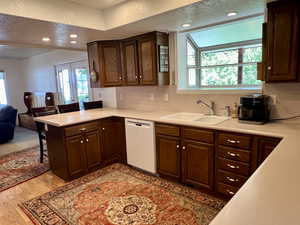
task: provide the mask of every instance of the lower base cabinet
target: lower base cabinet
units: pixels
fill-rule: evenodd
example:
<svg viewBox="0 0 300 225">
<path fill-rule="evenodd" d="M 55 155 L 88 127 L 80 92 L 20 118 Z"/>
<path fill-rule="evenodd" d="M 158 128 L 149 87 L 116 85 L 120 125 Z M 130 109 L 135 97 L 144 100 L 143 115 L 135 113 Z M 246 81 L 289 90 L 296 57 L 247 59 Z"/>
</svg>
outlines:
<svg viewBox="0 0 300 225">
<path fill-rule="evenodd" d="M 60 127 L 48 126 L 47 139 L 47 145 L 50 164 L 50 168 L 53 172 L 55 174 L 65 180 L 72 180 L 100 168 L 116 162 L 121 162 L 126 163 L 126 150 L 125 135 L 124 118 L 112 117 L 106 119 L 65 127 Z"/>
<path fill-rule="evenodd" d="M 214 150 L 212 144 L 206 143 L 207 139 L 205 139 L 200 135 L 194 135 L 197 129 L 190 129 L 188 130 L 192 135 L 183 137 L 180 134 L 180 128 L 181 127 L 161 124 L 156 124 L 156 141 L 157 163 L 157 167 L 159 175 L 165 178 L 180 182 L 197 187 L 203 187 L 209 189 L 213 189 L 213 158 Z M 201 130 L 202 134 L 211 131 Z"/>
<path fill-rule="evenodd" d="M 158 123 L 156 125 L 157 163 L 158 173 L 161 177 L 165 178 L 195 187 L 204 188 L 211 193 L 221 195 L 225 197 L 232 197 L 247 180 L 249 177 L 274 149 L 282 139 L 278 138 L 264 137 L 259 136 L 205 129 L 180 126 Z"/>
</svg>

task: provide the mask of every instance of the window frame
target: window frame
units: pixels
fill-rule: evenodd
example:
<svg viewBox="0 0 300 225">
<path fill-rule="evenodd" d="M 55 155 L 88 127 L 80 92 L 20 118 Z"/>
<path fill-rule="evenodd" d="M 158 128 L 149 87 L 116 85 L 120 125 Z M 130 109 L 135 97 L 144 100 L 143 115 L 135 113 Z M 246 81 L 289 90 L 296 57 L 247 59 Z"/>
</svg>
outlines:
<svg viewBox="0 0 300 225">
<path fill-rule="evenodd" d="M 263 83 L 255 85 L 242 85 L 243 71 L 243 67 L 246 65 L 254 65 L 258 62 L 251 62 L 243 63 L 243 53 L 244 53 L 243 49 L 253 46 L 262 44 L 262 39 L 258 39 L 246 41 L 230 43 L 222 45 L 217 45 L 208 47 L 200 48 L 197 45 L 193 40 L 189 32 L 186 36 L 186 44 L 190 43 L 193 48 L 195 49 L 196 53 L 196 66 L 189 66 L 186 60 L 187 75 L 186 73 L 187 81 L 187 85 L 188 89 L 193 90 L 200 90 L 198 91 L 205 90 L 245 90 L 249 89 L 262 90 Z M 201 70 L 204 68 L 214 68 L 222 66 L 238 66 L 238 84 L 236 85 L 204 86 L 201 85 Z M 208 51 L 219 51 L 232 49 L 238 49 L 238 63 L 234 64 L 213 65 L 207 66 L 201 66 L 201 53 Z M 189 69 L 196 69 L 196 85 L 189 85 Z M 186 48 L 186 54 L 188 57 L 188 51 Z"/>
<path fill-rule="evenodd" d="M 0 101 L 0 105 L 1 104 L 7 105 L 8 103 L 7 88 L 6 78 L 6 74 L 4 70 L 0 70 L 0 74 L 1 72 L 3 74 L 3 78 L 0 77 L 1 80 L 3 80 L 4 86 L 4 90 L 5 100 L 6 102 L 5 103 L 1 103 Z"/>
</svg>

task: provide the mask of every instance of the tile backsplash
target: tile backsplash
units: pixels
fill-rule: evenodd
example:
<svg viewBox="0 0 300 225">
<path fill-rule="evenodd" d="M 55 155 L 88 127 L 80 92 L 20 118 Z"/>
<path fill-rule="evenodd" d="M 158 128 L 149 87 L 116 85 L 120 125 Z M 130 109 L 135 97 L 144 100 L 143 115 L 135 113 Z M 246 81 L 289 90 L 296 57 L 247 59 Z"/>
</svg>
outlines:
<svg viewBox="0 0 300 225">
<path fill-rule="evenodd" d="M 216 111 L 218 115 L 224 115 L 225 111 L 225 106 L 233 106 L 234 102 L 239 103 L 239 99 L 242 95 L 232 94 L 234 95 L 223 94 L 215 95 L 185 94 L 177 93 L 175 86 L 145 86 L 141 87 L 120 87 L 116 89 L 117 104 L 119 108 L 134 109 L 146 111 L 155 111 L 153 110 L 178 112 L 183 111 L 193 112 L 208 113 L 208 109 L 202 105 L 197 105 L 196 101 L 200 98 L 205 101 L 210 100 L 216 102 Z M 264 94 L 269 95 L 275 95 L 277 100 L 276 104 L 272 108 L 272 117 L 274 118 L 294 116 L 300 114 L 300 83 L 290 83 L 288 84 L 266 84 L 264 88 Z"/>
</svg>

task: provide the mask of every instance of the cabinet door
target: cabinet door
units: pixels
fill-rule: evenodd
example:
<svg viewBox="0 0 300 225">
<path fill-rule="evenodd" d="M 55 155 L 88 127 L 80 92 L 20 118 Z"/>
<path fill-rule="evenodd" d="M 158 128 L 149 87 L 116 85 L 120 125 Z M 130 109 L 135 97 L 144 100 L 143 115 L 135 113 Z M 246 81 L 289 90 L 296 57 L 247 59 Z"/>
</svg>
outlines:
<svg viewBox="0 0 300 225">
<path fill-rule="evenodd" d="M 102 148 L 102 160 L 104 164 L 104 165 L 108 165 L 112 163 L 119 162 L 126 162 L 126 149 L 125 130 L 124 119 L 122 118 L 113 117 L 113 118 L 104 119 L 100 122 L 101 126 Z"/>
<path fill-rule="evenodd" d="M 182 143 L 182 179 L 184 183 L 207 188 L 212 189 L 213 187 L 213 162 L 214 150 L 213 145 L 197 142 L 184 140 Z"/>
<path fill-rule="evenodd" d="M 268 13 L 267 36 L 267 82 L 273 82 L 296 81 L 298 80 L 298 75 L 299 59 L 298 55 L 299 47 L 299 3 L 295 2 L 278 1 L 273 3 L 268 4 Z"/>
<path fill-rule="evenodd" d="M 181 163 L 180 142 L 178 138 L 162 136 L 158 135 L 157 137 L 156 135 L 156 146 L 157 166 L 157 170 L 159 174 L 165 177 L 168 177 L 174 180 L 178 180 L 179 181 L 181 174 L 181 167 L 180 169 Z"/>
<path fill-rule="evenodd" d="M 100 67 L 101 65 L 101 74 L 100 74 L 102 82 L 102 86 L 106 87 L 113 86 L 121 86 L 123 82 L 122 70 L 121 65 L 121 59 L 120 42 L 118 41 L 108 41 L 104 42 L 100 42 L 101 54 Z"/>
<path fill-rule="evenodd" d="M 85 137 L 86 144 L 86 148 L 87 164 L 88 169 L 98 166 L 101 164 L 101 155 L 100 138 L 99 131 L 95 131 L 91 132 L 88 132 Z"/>
<path fill-rule="evenodd" d="M 100 67 L 99 62 L 100 64 L 99 57 L 98 46 L 97 42 L 92 42 L 94 43 L 89 43 L 87 46 L 88 57 L 89 67 L 89 73 L 92 73 L 90 72 L 95 71 L 99 77 L 100 73 Z M 97 79 L 94 83 L 92 79 L 90 79 L 90 83 L 92 88 L 98 88 L 100 87 L 100 83 L 99 78 L 98 76 Z"/>
<path fill-rule="evenodd" d="M 138 52 L 139 60 L 140 84 L 145 85 L 156 85 L 157 83 L 157 65 L 156 44 L 155 37 L 151 36 L 149 37 L 144 37 L 138 40 Z"/>
<path fill-rule="evenodd" d="M 137 54 L 137 43 L 134 39 L 133 41 L 125 41 L 122 43 L 123 51 L 123 58 L 124 74 L 126 85 L 138 85 L 139 83 L 138 61 Z"/>
<path fill-rule="evenodd" d="M 87 168 L 86 161 L 85 149 L 86 145 L 85 144 L 84 137 L 81 135 L 76 135 L 78 136 L 68 137 L 66 138 L 66 142 L 68 161 L 68 168 L 70 176 L 73 177 L 79 176 L 85 173 L 86 173 Z"/>
<path fill-rule="evenodd" d="M 258 141 L 258 166 L 268 157 L 278 144 L 280 141 L 280 139 L 274 139 L 264 138 L 260 138 Z"/>
</svg>

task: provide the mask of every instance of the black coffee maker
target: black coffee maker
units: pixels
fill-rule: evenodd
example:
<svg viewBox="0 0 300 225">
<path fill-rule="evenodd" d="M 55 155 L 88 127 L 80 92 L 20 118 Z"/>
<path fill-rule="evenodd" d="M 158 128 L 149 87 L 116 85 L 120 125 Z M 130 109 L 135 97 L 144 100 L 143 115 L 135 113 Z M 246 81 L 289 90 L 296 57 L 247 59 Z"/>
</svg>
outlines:
<svg viewBox="0 0 300 225">
<path fill-rule="evenodd" d="M 270 97 L 265 95 L 255 94 L 254 95 L 250 95 L 246 96 L 240 98 L 240 105 L 238 110 L 238 114 L 239 122 L 244 123 L 259 124 L 263 124 L 269 121 L 270 117 Z"/>
</svg>

